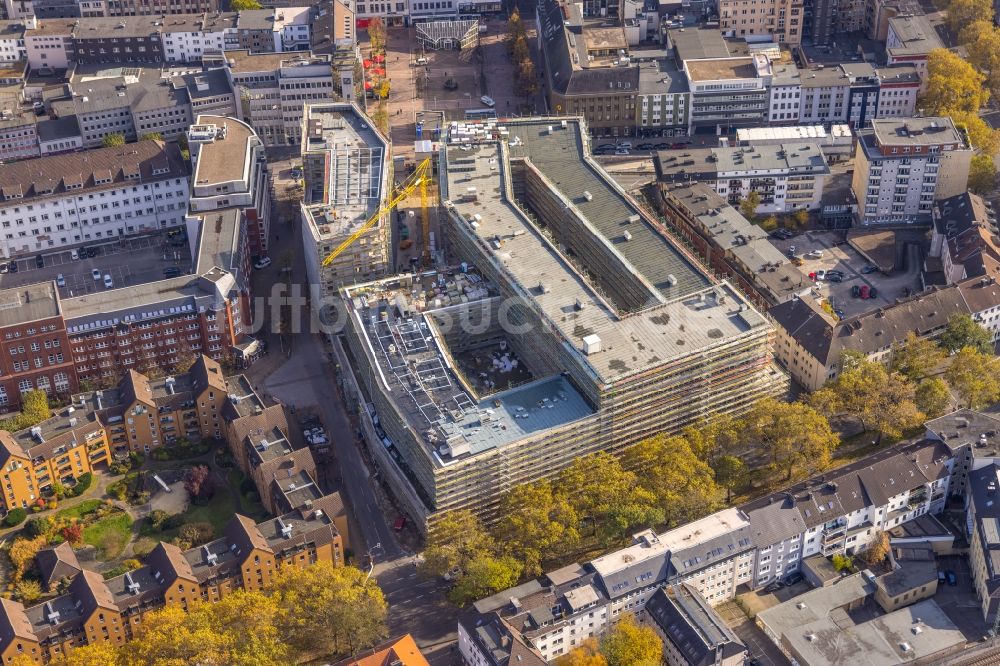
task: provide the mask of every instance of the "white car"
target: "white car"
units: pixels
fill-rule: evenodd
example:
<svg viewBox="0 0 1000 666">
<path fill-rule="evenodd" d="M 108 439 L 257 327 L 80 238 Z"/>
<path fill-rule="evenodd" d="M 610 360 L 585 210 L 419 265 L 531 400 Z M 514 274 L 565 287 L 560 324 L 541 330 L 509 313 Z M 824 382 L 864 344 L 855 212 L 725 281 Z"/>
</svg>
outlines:
<svg viewBox="0 0 1000 666">
<path fill-rule="evenodd" d="M 59 275 L 58 273 L 56 280 L 58 288 L 59 287 L 65 287 L 66 285 L 66 281 L 64 275 L 60 273 Z"/>
<path fill-rule="evenodd" d="M 110 274 L 105 274 L 103 278 L 104 284 L 106 288 L 110 289 L 114 287 L 114 283 Z"/>
<path fill-rule="evenodd" d="M 101 271 L 97 269 L 92 269 L 92 278 L 96 281 L 100 281 L 102 276 Z"/>
<path fill-rule="evenodd" d="M 812 250 L 805 255 L 809 258 L 819 259 L 824 256 L 823 250 Z"/>
<path fill-rule="evenodd" d="M 821 270 L 816 271 L 815 275 L 816 281 L 821 281 L 825 280 L 826 276 L 826 271 L 821 269 Z"/>
<path fill-rule="evenodd" d="M 271 265 L 272 261 L 269 257 L 264 257 L 259 259 L 254 263 L 254 267 L 259 270 L 259 269 L 263 269 Z"/>
<path fill-rule="evenodd" d="M 495 102 L 490 96 L 483 95 L 480 99 L 481 102 L 488 107 L 495 107 Z"/>
</svg>

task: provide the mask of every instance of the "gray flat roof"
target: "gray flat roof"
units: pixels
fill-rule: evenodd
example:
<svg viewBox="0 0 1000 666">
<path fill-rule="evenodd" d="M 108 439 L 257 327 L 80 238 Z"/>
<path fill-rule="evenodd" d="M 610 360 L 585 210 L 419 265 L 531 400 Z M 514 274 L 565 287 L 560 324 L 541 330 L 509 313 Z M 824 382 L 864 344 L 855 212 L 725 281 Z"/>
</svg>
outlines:
<svg viewBox="0 0 1000 666">
<path fill-rule="evenodd" d="M 524 125 L 509 124 L 510 137 L 523 136 L 525 144 L 518 152 L 540 170 L 580 214 L 582 223 L 619 257 L 621 269 L 634 275 L 637 284 L 645 284 L 649 294 L 648 305 L 638 312 L 622 314 L 597 289 L 503 193 L 511 176 L 498 142 L 447 147 L 447 170 L 441 177 L 448 187 L 451 213 L 463 219 L 485 251 L 569 345 L 576 349 L 597 380 L 608 382 L 720 344 L 768 323 L 727 283 L 715 284 L 642 217 L 628 221 L 637 211 L 589 158 L 579 157 L 579 134 L 557 128 L 551 141 L 535 140 L 548 123 L 531 122 Z M 598 336 L 602 351 L 584 357 L 583 337 Z M 459 196 L 472 186 L 479 190 L 475 201 Z M 584 191 L 592 193 L 592 201 L 585 200 Z M 504 239 L 497 248 L 495 238 Z"/>
<path fill-rule="evenodd" d="M 60 304 L 54 283 L 49 281 L 0 291 L 0 326 L 9 326 L 22 323 L 26 323 L 56 316 L 60 314 Z"/>
<path fill-rule="evenodd" d="M 927 16 L 922 14 L 906 16 L 896 16 L 889 19 L 889 27 L 903 44 L 903 46 L 888 48 L 891 55 L 913 55 L 926 54 L 937 48 L 946 48 Z"/>
</svg>

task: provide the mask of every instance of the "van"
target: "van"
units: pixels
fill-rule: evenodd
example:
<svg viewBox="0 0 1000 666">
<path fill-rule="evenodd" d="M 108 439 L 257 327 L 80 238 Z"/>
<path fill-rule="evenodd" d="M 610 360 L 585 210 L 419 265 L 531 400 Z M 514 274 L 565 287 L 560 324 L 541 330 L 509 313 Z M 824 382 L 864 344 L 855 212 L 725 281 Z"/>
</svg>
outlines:
<svg viewBox="0 0 1000 666">
<path fill-rule="evenodd" d="M 419 66 L 420 65 L 426 65 L 428 62 L 427 58 L 423 57 L 421 57 L 416 59 L 415 64 Z"/>
<path fill-rule="evenodd" d="M 114 284 L 110 274 L 105 274 L 103 278 L 104 284 L 106 288 L 110 289 L 114 287 Z"/>
</svg>

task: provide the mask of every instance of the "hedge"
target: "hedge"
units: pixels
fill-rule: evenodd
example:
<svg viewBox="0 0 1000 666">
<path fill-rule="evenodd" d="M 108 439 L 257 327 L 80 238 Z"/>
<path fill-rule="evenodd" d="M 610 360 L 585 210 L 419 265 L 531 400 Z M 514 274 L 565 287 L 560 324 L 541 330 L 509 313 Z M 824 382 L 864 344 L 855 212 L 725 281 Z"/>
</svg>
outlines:
<svg viewBox="0 0 1000 666">
<path fill-rule="evenodd" d="M 25 509 L 19 508 L 15 508 L 9 512 L 4 520 L 4 524 L 10 527 L 15 526 L 25 521 L 27 517 L 27 513 Z"/>
<path fill-rule="evenodd" d="M 86 492 L 92 484 L 93 480 L 93 474 L 88 472 L 81 475 L 77 480 L 77 484 L 66 492 L 67 496 L 73 497 L 77 497 Z"/>
</svg>

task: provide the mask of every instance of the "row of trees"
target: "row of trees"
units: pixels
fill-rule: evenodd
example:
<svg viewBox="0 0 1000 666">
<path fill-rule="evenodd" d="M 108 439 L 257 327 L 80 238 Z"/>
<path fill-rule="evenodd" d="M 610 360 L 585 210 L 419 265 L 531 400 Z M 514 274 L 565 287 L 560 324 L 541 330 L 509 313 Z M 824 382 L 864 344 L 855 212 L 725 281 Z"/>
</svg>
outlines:
<svg viewBox="0 0 1000 666">
<path fill-rule="evenodd" d="M 992 158 L 1000 148 L 1000 132 L 991 128 L 979 115 L 979 110 L 986 105 L 991 91 L 986 85 L 988 78 L 987 74 L 951 50 L 938 48 L 929 54 L 927 65 L 927 87 L 919 103 L 927 115 L 949 116 L 968 132 L 970 142 L 979 152 L 973 157 L 970 169 L 969 190 L 985 194 L 993 189 L 996 179 L 996 171 Z M 971 55 L 979 48 L 994 48 L 1000 44 L 1000 35 L 990 24 L 988 32 L 980 20 L 963 32 L 969 39 L 982 40 L 982 45 L 977 41 L 969 45 L 970 59 L 980 60 L 997 59 L 1000 63 L 1000 53 L 995 50 Z M 954 0 L 953 4 L 980 3 L 984 0 Z M 949 8 L 950 21 L 962 13 L 952 14 Z M 1000 69 L 998 72 L 998 84 L 1000 84 Z M 997 40 L 997 44 L 990 44 L 993 40 Z"/>
<path fill-rule="evenodd" d="M 538 75 L 530 51 L 526 31 L 518 10 L 515 8 L 508 20 L 507 46 L 511 61 L 515 66 L 514 70 L 516 87 L 518 94 L 527 98 L 536 93 L 538 89 Z"/>
<path fill-rule="evenodd" d="M 197 603 L 186 610 L 176 603 L 144 616 L 133 640 L 119 647 L 103 643 L 74 648 L 55 662 L 59 666 L 184 666 L 188 664 L 224 664 L 234 666 L 281 666 L 306 660 L 351 654 L 376 644 L 385 637 L 386 602 L 374 579 L 366 579 L 366 573 L 354 567 L 335 568 L 328 563 L 320 562 L 305 569 L 281 568 L 273 577 L 271 586 L 264 592 L 237 590 L 226 595 L 218 603 Z M 10 663 L 14 666 L 32 666 L 35 661 L 23 654 Z"/>
<path fill-rule="evenodd" d="M 556 661 L 556 666 L 659 666 L 663 659 L 663 643 L 653 629 L 637 624 L 632 616 L 626 616 L 599 640 L 589 638 L 579 646 Z"/>
</svg>

